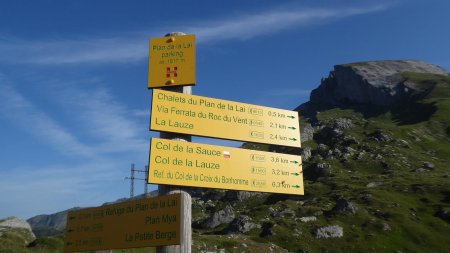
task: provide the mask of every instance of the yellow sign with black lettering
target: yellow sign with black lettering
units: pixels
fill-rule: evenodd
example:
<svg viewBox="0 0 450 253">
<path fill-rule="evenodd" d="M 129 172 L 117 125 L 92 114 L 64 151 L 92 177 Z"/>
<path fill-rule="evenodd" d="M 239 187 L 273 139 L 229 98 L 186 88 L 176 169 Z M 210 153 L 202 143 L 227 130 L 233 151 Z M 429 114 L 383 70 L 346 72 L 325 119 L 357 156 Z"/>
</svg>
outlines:
<svg viewBox="0 0 450 253">
<path fill-rule="evenodd" d="M 184 85 L 195 85 L 195 35 L 184 35 L 182 36 L 178 36 L 155 38 L 150 39 L 149 44 L 149 57 L 148 80 L 148 88 L 165 87 Z"/>
<path fill-rule="evenodd" d="M 64 240 L 64 252 L 72 252 L 143 247 L 170 245 L 180 245 L 181 224 L 180 219 L 182 219 L 181 213 L 182 199 L 180 194 L 171 195 L 152 198 L 147 198 L 91 208 L 89 208 L 68 212 L 66 230 Z"/>
<path fill-rule="evenodd" d="M 149 159 L 149 170 L 148 183 L 224 189 L 279 193 L 300 195 L 304 194 L 301 156 L 234 148 L 155 138 L 152 138 Z"/>
<path fill-rule="evenodd" d="M 162 131 L 235 140 L 272 144 L 295 147 L 301 147 L 300 139 L 298 112 L 223 100 L 210 98 L 179 93 L 161 90 L 153 90 L 150 129 L 157 131 Z"/>
</svg>

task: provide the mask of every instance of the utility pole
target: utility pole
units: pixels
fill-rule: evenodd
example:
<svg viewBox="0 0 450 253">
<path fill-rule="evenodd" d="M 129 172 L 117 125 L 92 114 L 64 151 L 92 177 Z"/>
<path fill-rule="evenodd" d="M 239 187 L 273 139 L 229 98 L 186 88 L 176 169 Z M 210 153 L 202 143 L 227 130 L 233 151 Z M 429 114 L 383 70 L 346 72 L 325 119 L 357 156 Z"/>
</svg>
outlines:
<svg viewBox="0 0 450 253">
<path fill-rule="evenodd" d="M 144 186 L 144 191 L 145 197 L 147 197 L 148 191 L 148 168 L 149 168 L 147 164 L 145 167 L 145 173 L 144 171 L 145 175 Z"/>
<path fill-rule="evenodd" d="M 134 167 L 136 165 L 132 164 L 131 163 L 131 168 L 130 183 L 130 198 L 133 198 L 134 196 L 134 181 L 135 177 L 134 176 L 135 172 Z"/>
<path fill-rule="evenodd" d="M 191 210 L 192 203 L 191 196 L 183 187 L 170 185 L 158 185 L 158 196 L 181 193 L 181 201 L 185 204 L 181 206 L 181 214 L 182 234 L 180 235 L 181 239 L 181 245 L 163 246 L 157 246 L 157 253 L 191 253 L 192 239 L 192 230 L 191 226 L 192 220 L 192 208 Z M 164 139 L 168 139 L 180 141 L 191 142 L 192 136 L 188 135 L 160 132 L 160 138 Z M 165 87 L 160 89 L 169 91 L 187 94 L 192 94 L 192 86 L 175 86 L 173 87 Z M 181 36 L 186 34 L 179 32 L 172 32 L 165 35 L 165 37 Z"/>
<path fill-rule="evenodd" d="M 130 181 L 130 198 L 133 198 L 134 196 L 134 180 L 140 180 L 144 181 L 144 186 L 145 196 L 147 196 L 148 190 L 148 183 L 147 185 L 148 179 L 148 166 L 145 166 L 145 170 L 136 170 L 134 164 L 131 164 L 130 175 L 130 177 L 125 177 L 125 179 L 129 179 Z M 141 172 L 146 174 L 145 178 L 136 178 L 135 176 L 135 172 Z"/>
</svg>

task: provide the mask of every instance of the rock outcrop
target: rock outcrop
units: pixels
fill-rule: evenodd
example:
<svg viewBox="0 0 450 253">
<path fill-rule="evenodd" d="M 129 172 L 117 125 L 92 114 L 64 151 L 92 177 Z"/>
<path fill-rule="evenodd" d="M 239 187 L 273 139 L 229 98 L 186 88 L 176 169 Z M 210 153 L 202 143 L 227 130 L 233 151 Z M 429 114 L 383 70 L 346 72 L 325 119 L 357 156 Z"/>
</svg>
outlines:
<svg viewBox="0 0 450 253">
<path fill-rule="evenodd" d="M 343 229 L 341 226 L 335 225 L 336 226 L 331 226 L 321 227 L 316 230 L 316 238 L 338 238 L 343 237 L 344 234 Z"/>
<path fill-rule="evenodd" d="M 35 235 L 32 231 L 31 226 L 25 221 L 15 217 L 8 217 L 8 218 L 0 220 L 0 236 L 3 236 L 5 234 L 15 234 L 17 238 L 18 237 L 23 239 L 23 241 L 24 245 L 25 245 L 31 242 L 36 239 Z"/>
<path fill-rule="evenodd" d="M 64 211 L 56 213 L 49 215 L 41 215 L 35 216 L 27 220 L 34 232 L 38 237 L 47 236 L 51 236 L 55 235 L 62 234 L 66 226 L 67 214 L 68 211 Z"/>
<path fill-rule="evenodd" d="M 336 204 L 332 210 L 331 212 L 335 214 L 351 214 L 355 215 L 358 209 L 358 208 L 355 203 L 349 201 L 343 198 L 340 198 L 336 200 Z"/>
<path fill-rule="evenodd" d="M 295 109 L 303 114 L 312 108 L 311 107 L 322 109 L 353 105 L 368 105 L 382 107 L 386 108 L 405 101 L 417 88 L 415 83 L 406 80 L 401 74 L 407 72 L 424 73 L 442 75 L 448 75 L 447 71 L 442 68 L 422 61 L 404 60 L 394 60 L 390 61 L 373 61 L 340 65 L 336 65 L 327 78 L 323 78 L 319 87 L 312 91 L 310 97 L 310 101 Z"/>
<path fill-rule="evenodd" d="M 260 225 L 253 223 L 251 218 L 250 217 L 245 215 L 241 215 L 239 218 L 235 218 L 230 224 L 226 230 L 225 228 L 225 233 L 227 234 L 240 233 L 245 233 L 255 228 L 259 228 L 261 226 Z"/>
<path fill-rule="evenodd" d="M 220 225 L 229 223 L 235 219 L 235 214 L 233 208 L 229 205 L 228 204 L 225 208 L 218 211 L 212 214 L 210 217 L 203 220 L 202 221 L 194 222 L 193 226 L 195 227 L 206 228 L 215 228 L 219 226 Z"/>
</svg>

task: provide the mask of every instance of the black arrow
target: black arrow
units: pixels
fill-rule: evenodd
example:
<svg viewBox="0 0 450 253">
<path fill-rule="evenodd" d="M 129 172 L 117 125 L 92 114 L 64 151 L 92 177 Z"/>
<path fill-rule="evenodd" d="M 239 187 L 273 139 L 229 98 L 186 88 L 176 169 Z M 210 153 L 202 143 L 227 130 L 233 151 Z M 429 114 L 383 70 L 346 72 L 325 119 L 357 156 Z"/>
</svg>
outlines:
<svg viewBox="0 0 450 253">
<path fill-rule="evenodd" d="M 300 185 L 294 185 L 291 187 L 297 188 L 297 189 L 302 187 L 298 186 Z"/>
<path fill-rule="evenodd" d="M 292 116 L 286 116 L 289 118 L 294 119 L 296 117 Z"/>
<path fill-rule="evenodd" d="M 291 173 L 291 175 L 297 176 L 301 175 L 298 173 Z"/>
<path fill-rule="evenodd" d="M 297 141 L 297 139 L 295 138 L 289 138 L 289 140 L 293 141 Z"/>
<path fill-rule="evenodd" d="M 288 127 L 288 129 L 295 130 L 297 129 L 294 127 Z"/>
</svg>

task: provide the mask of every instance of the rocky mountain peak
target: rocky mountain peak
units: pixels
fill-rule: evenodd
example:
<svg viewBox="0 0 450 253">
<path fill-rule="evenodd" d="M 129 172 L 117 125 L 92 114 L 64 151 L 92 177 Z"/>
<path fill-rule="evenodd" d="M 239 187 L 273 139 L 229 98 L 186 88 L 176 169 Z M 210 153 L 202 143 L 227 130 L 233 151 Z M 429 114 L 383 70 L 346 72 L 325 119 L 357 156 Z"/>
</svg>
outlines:
<svg viewBox="0 0 450 253">
<path fill-rule="evenodd" d="M 330 73 L 328 77 L 322 79 L 318 88 L 314 89 L 311 93 L 309 102 L 300 106 L 296 110 L 304 111 L 310 109 L 312 105 L 315 109 L 323 109 L 342 106 L 365 105 L 381 107 L 386 108 L 404 101 L 410 97 L 418 88 L 416 84 L 405 78 L 404 74 L 409 72 L 418 73 L 425 73 L 435 75 L 448 75 L 446 70 L 438 66 L 421 61 L 407 60 L 389 60 L 384 61 L 373 61 L 336 65 Z"/>
<path fill-rule="evenodd" d="M 31 230 L 31 228 L 29 224 L 25 221 L 15 217 L 10 217 L 0 220 L 0 233 L 7 228 L 18 228 Z"/>
<path fill-rule="evenodd" d="M 404 72 L 426 73 L 442 75 L 446 75 L 447 71 L 441 67 L 421 61 L 407 60 L 386 60 L 384 61 L 373 61 L 357 63 L 353 63 L 342 65 L 335 65 L 335 71 L 338 72 L 350 68 L 360 77 L 376 87 L 385 86 L 390 86 L 395 85 L 396 78 L 401 77 L 398 75 Z"/>
</svg>

